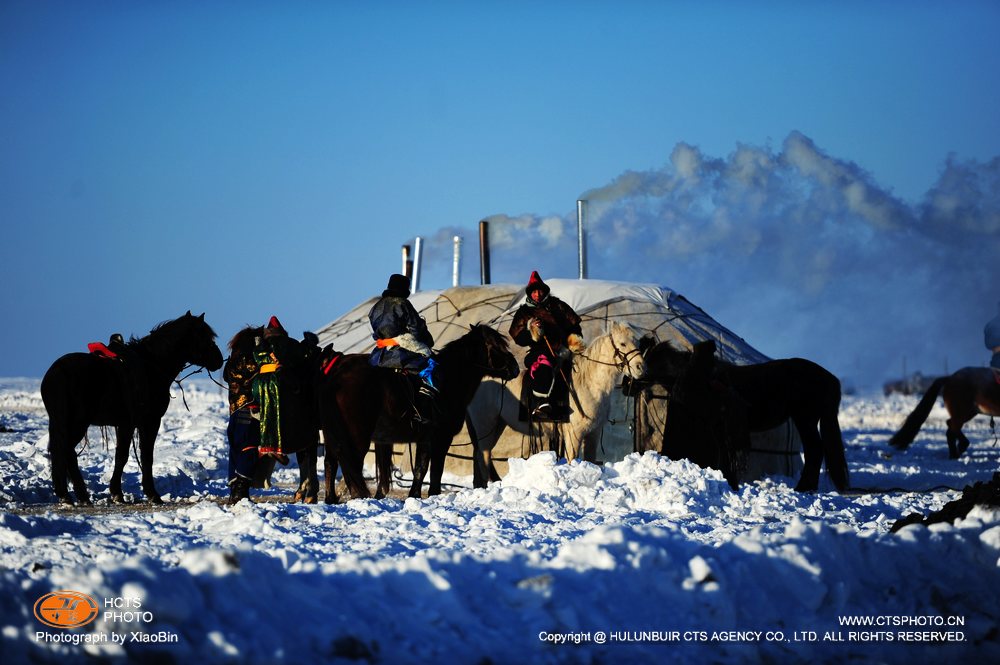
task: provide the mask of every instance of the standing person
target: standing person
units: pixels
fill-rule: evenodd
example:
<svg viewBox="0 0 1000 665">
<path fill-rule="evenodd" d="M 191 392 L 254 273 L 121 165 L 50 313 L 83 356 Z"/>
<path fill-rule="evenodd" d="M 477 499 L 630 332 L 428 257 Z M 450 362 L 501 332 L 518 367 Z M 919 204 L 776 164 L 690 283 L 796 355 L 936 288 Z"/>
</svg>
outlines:
<svg viewBox="0 0 1000 665">
<path fill-rule="evenodd" d="M 432 356 L 433 338 L 428 329 L 425 321 L 418 313 L 408 298 L 410 294 L 410 279 L 404 275 L 392 274 L 382 295 L 369 312 L 369 320 L 371 324 L 376 347 L 371 353 L 370 362 L 373 366 L 402 370 L 416 373 L 422 381 L 420 392 L 424 399 L 424 414 L 417 413 L 417 421 L 428 422 L 434 398 L 438 391 L 435 381 L 434 372 L 437 363 Z"/>
<path fill-rule="evenodd" d="M 260 341 L 254 351 L 254 358 L 257 364 L 258 372 L 253 381 L 253 398 L 260 408 L 260 438 L 259 457 L 270 456 L 282 464 L 287 464 L 289 459 L 283 445 L 281 423 L 282 365 L 296 366 L 302 361 L 303 353 L 297 340 L 291 339 L 275 315 L 271 317 Z"/>
<path fill-rule="evenodd" d="M 227 430 L 227 437 L 229 448 L 228 483 L 230 490 L 229 504 L 234 504 L 244 498 L 249 498 L 257 461 L 260 438 L 259 407 L 254 400 L 252 383 L 259 369 L 254 358 L 254 350 L 261 340 L 260 329 L 248 327 L 236 334 L 229 343 L 230 355 L 224 367 L 223 376 L 228 385 L 230 418 Z"/>
<path fill-rule="evenodd" d="M 515 313 L 509 331 L 511 337 L 518 345 L 529 347 L 529 352 L 524 360 L 532 394 L 540 404 L 533 410 L 533 416 L 552 417 L 553 403 L 565 404 L 569 387 L 562 372 L 557 371 L 561 362 L 569 358 L 572 351 L 581 352 L 584 347 L 580 317 L 570 306 L 550 293 L 550 288 L 542 279 L 537 271 L 532 271 L 525 291 L 526 301 Z"/>
<path fill-rule="evenodd" d="M 992 368 L 1000 370 L 1000 302 L 998 302 L 998 312 L 997 316 L 987 323 L 984 329 L 984 341 L 986 348 L 993 352 L 990 364 Z"/>
</svg>

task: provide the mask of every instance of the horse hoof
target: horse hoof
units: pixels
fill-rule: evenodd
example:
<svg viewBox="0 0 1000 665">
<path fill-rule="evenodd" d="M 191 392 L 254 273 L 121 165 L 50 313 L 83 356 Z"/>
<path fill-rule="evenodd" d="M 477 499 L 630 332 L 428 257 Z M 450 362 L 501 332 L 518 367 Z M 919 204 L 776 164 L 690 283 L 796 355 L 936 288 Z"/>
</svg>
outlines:
<svg viewBox="0 0 1000 665">
<path fill-rule="evenodd" d="M 147 497 L 148 502 L 152 504 L 159 505 L 164 505 L 164 501 L 162 499 L 159 495 L 152 495 Z"/>
<path fill-rule="evenodd" d="M 122 504 L 126 503 L 125 499 L 122 493 L 117 494 L 112 494 L 110 498 L 112 503 L 117 504 Z"/>
<path fill-rule="evenodd" d="M 313 496 L 306 496 L 308 497 L 304 497 L 302 501 L 304 504 L 313 505 L 317 504 L 318 500 L 317 497 Z"/>
<path fill-rule="evenodd" d="M 75 504 L 71 497 L 67 495 L 58 495 L 57 498 L 59 504 L 65 506 L 74 506 Z"/>
<path fill-rule="evenodd" d="M 324 499 L 325 504 L 330 505 L 335 505 L 339 503 L 337 497 L 334 495 L 327 495 Z"/>
<path fill-rule="evenodd" d="M 293 503 L 305 502 L 305 497 L 303 493 L 299 491 L 296 491 L 293 497 Z"/>
</svg>

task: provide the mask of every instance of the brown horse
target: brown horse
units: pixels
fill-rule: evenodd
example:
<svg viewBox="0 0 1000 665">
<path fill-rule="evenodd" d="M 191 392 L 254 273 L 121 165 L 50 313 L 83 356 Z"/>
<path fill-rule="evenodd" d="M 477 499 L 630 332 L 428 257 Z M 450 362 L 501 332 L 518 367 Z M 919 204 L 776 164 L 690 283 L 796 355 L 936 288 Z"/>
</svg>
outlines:
<svg viewBox="0 0 1000 665">
<path fill-rule="evenodd" d="M 335 485 L 338 461 L 342 466 L 344 480 L 353 498 L 371 497 L 363 475 L 363 461 L 371 442 L 375 442 L 377 498 L 384 497 L 389 491 L 393 442 L 417 442 L 410 496 L 420 498 L 423 480 L 430 465 L 431 473 L 429 495 L 439 494 L 445 458 L 452 439 L 464 424 L 466 409 L 483 378 L 489 376 L 508 380 L 517 376 L 520 367 L 508 348 L 507 339 L 493 329 L 474 324 L 468 333 L 449 343 L 436 353 L 437 366 L 435 382 L 441 391 L 435 399 L 435 413 L 431 424 L 418 424 L 411 418 L 415 390 L 410 378 L 390 369 L 371 366 L 368 354 L 353 354 L 341 357 L 319 384 L 318 395 L 321 422 L 326 443 L 325 468 L 326 503 L 336 502 Z"/>
<path fill-rule="evenodd" d="M 899 431 L 890 440 L 890 445 L 901 450 L 906 449 L 913 440 L 928 416 L 939 394 L 943 396 L 944 403 L 949 415 L 946 434 L 950 458 L 957 459 L 969 447 L 969 441 L 962 431 L 963 425 L 979 414 L 1000 416 L 1000 374 L 988 367 L 965 367 L 946 377 L 937 378 L 929 387 L 912 413 L 907 417 Z"/>
</svg>

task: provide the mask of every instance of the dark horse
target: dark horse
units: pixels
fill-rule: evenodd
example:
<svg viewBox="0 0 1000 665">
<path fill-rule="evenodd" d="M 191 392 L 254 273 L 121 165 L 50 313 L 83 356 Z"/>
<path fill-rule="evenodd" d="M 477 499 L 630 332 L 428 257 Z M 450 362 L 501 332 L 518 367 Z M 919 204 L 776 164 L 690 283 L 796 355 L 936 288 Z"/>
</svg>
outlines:
<svg viewBox="0 0 1000 665">
<path fill-rule="evenodd" d="M 913 440 L 929 414 L 938 396 L 942 393 L 945 406 L 949 414 L 946 435 L 950 458 L 957 459 L 969 447 L 969 441 L 962 431 L 964 424 L 979 414 L 1000 416 L 1000 373 L 985 367 L 965 367 L 948 376 L 935 379 L 923 396 L 914 411 L 907 417 L 899 431 L 890 440 L 890 445 L 901 450 L 906 449 Z"/>
<path fill-rule="evenodd" d="M 684 368 L 670 387 L 669 410 L 664 427 L 661 453 L 673 459 L 688 459 L 700 466 L 720 470 L 733 490 L 738 490 L 740 476 L 745 471 L 751 442 L 747 416 L 747 404 L 733 389 L 715 379 L 716 361 L 714 354 L 717 346 L 713 340 L 695 344 L 688 366 Z"/>
<path fill-rule="evenodd" d="M 796 487 L 796 491 L 813 491 L 817 489 L 821 465 L 825 459 L 828 474 L 839 492 L 849 488 L 848 470 L 838 417 L 841 394 L 840 381 L 831 373 L 817 364 L 805 359 L 790 358 L 742 366 L 718 360 L 713 378 L 739 395 L 746 404 L 747 424 L 751 432 L 762 432 L 778 426 L 790 419 L 795 424 L 803 443 L 805 462 L 801 477 Z M 675 350 L 669 343 L 647 342 L 646 360 L 647 368 L 646 378 L 669 388 L 690 364 L 692 352 Z"/>
<path fill-rule="evenodd" d="M 393 370 L 371 366 L 368 354 L 353 354 L 341 357 L 330 372 L 320 381 L 318 392 L 321 422 L 326 443 L 325 472 L 326 503 L 336 502 L 335 485 L 338 459 L 343 468 L 344 481 L 353 498 L 367 498 L 371 495 L 363 477 L 363 461 L 371 442 L 375 441 L 377 498 L 384 497 L 389 492 L 392 460 L 392 444 L 398 442 L 417 442 L 410 496 L 420 498 L 424 478 L 430 464 L 431 472 L 429 495 L 438 495 L 446 455 L 453 437 L 463 427 L 467 407 L 483 378 L 487 376 L 510 380 L 519 374 L 519 365 L 509 350 L 506 338 L 492 328 L 474 324 L 468 333 L 444 346 L 435 356 L 438 362 L 435 382 L 440 389 L 432 425 L 416 425 L 410 416 L 414 391 L 409 378 Z"/>
<path fill-rule="evenodd" d="M 61 502 L 72 504 L 67 487 L 67 475 L 71 479 L 77 500 L 89 505 L 90 497 L 79 467 L 75 447 L 85 437 L 89 425 L 115 426 L 117 439 L 113 474 L 109 487 L 112 500 L 123 502 L 121 479 L 134 433 L 138 429 L 142 487 L 146 498 L 153 503 L 163 503 L 156 490 L 152 472 L 154 441 L 170 399 L 169 389 L 179 372 L 187 365 L 197 365 L 212 371 L 222 367 L 223 356 L 215 342 L 215 332 L 204 320 L 204 314 L 195 317 L 189 311 L 181 317 L 160 324 L 145 337 L 129 341 L 119 361 L 85 353 L 70 353 L 56 360 L 46 373 L 41 384 L 41 395 L 49 416 L 49 446 L 54 492 Z"/>
</svg>

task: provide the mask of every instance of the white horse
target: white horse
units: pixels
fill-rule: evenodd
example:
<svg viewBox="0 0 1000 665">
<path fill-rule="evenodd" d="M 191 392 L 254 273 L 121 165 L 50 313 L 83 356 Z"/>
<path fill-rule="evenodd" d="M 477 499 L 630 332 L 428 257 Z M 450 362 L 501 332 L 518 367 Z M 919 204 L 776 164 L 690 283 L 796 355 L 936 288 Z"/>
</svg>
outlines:
<svg viewBox="0 0 1000 665">
<path fill-rule="evenodd" d="M 609 414 L 611 393 L 623 374 L 637 380 L 645 373 L 645 362 L 638 347 L 640 334 L 629 325 L 613 321 L 607 333 L 595 339 L 581 352 L 574 354 L 570 392 L 571 414 L 567 423 L 535 423 L 533 427 L 540 427 L 546 439 L 557 433 L 564 444 L 566 458 L 573 461 L 583 451 L 585 459 L 592 460 L 597 448 L 597 438 Z M 473 457 L 477 470 L 475 486 L 484 486 L 487 479 L 499 479 L 492 463 L 492 451 L 506 427 L 525 435 L 531 435 L 529 423 L 519 420 L 519 399 L 524 372 L 506 384 L 492 379 L 482 382 L 467 410 L 467 426 L 473 442 Z"/>
</svg>

